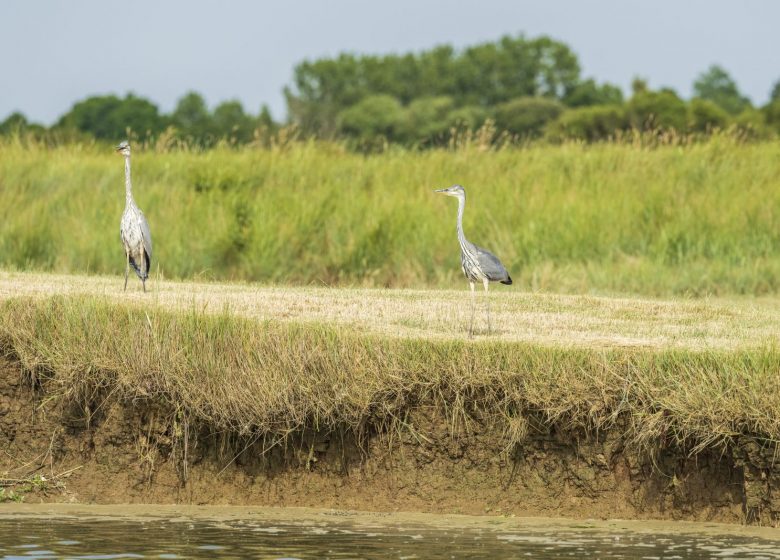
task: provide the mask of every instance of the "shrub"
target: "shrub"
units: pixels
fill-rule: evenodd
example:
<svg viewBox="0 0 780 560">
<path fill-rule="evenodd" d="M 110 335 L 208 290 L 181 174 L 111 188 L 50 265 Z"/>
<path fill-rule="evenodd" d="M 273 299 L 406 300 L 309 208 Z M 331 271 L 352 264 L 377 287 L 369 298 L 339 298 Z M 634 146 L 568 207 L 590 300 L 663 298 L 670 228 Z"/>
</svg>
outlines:
<svg viewBox="0 0 780 560">
<path fill-rule="evenodd" d="M 780 134 L 780 97 L 778 97 L 763 108 L 763 113 L 766 124 Z M 778 82 L 778 86 L 780 86 L 780 82 Z"/>
<path fill-rule="evenodd" d="M 447 96 L 439 96 L 437 97 L 425 97 L 412 101 L 404 112 L 402 132 L 401 136 L 410 141 L 420 141 L 431 140 L 445 136 L 448 132 L 451 126 L 448 116 L 455 106 L 452 98 Z"/>
<path fill-rule="evenodd" d="M 483 125 L 489 116 L 488 111 L 481 107 L 473 105 L 467 105 L 454 110 L 449 113 L 447 117 L 448 124 L 452 127 L 461 127 L 473 130 L 478 128 Z"/>
<path fill-rule="evenodd" d="M 556 100 L 539 97 L 520 97 L 497 106 L 495 113 L 497 126 L 514 134 L 526 137 L 535 137 L 540 136 L 546 124 L 555 119 L 563 112 L 564 106 Z"/>
<path fill-rule="evenodd" d="M 553 140 L 577 139 L 591 141 L 604 140 L 615 136 L 616 132 L 627 128 L 628 124 L 625 110 L 622 106 L 610 105 L 599 105 L 568 110 L 563 113 L 554 121 L 547 126 L 546 132 L 548 137 Z"/>
<path fill-rule="evenodd" d="M 367 97 L 339 114 L 339 128 L 345 134 L 356 137 L 362 140 L 370 140 L 381 136 L 393 140 L 403 125 L 404 112 L 400 102 L 394 97 L 387 95 L 373 95 Z"/>
<path fill-rule="evenodd" d="M 722 129 L 727 127 L 730 119 L 728 113 L 712 101 L 699 98 L 695 98 L 691 100 L 689 107 L 689 129 L 698 132 L 707 132 L 717 128 Z"/>
<path fill-rule="evenodd" d="M 629 122 L 632 127 L 640 130 L 673 129 L 680 131 L 687 130 L 688 110 L 684 101 L 673 91 L 665 89 L 658 91 L 639 91 L 631 99 L 627 105 L 627 114 Z"/>
<path fill-rule="evenodd" d="M 598 85 L 593 79 L 589 79 L 582 82 L 565 95 L 563 100 L 566 105 L 570 107 L 578 107 L 600 105 L 619 105 L 623 103 L 623 94 L 619 87 L 609 84 Z"/>
<path fill-rule="evenodd" d="M 734 118 L 734 124 L 737 131 L 744 137 L 752 139 L 767 139 L 771 137 L 773 133 L 773 128 L 767 121 L 765 113 L 749 106 Z"/>
</svg>

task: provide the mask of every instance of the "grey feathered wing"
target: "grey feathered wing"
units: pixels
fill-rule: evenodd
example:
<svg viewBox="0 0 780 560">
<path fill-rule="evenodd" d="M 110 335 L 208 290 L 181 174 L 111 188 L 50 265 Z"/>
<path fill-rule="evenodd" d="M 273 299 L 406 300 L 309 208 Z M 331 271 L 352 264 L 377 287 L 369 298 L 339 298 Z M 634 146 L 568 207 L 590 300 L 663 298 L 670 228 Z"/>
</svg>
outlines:
<svg viewBox="0 0 780 560">
<path fill-rule="evenodd" d="M 146 255 L 146 271 L 148 276 L 152 255 L 152 239 L 149 225 L 142 211 L 139 208 L 140 224 L 144 248 Z"/>
<path fill-rule="evenodd" d="M 487 250 L 478 246 L 475 246 L 480 267 L 483 272 L 490 281 L 498 281 L 504 284 L 511 285 L 512 281 L 507 270 L 497 257 Z"/>
</svg>

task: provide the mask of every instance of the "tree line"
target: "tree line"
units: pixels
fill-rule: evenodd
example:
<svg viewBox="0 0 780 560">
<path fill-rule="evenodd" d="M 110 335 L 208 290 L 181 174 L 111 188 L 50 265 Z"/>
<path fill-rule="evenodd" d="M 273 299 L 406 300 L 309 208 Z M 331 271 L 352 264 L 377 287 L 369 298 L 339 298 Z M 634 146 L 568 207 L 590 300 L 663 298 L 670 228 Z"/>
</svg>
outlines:
<svg viewBox="0 0 780 560">
<path fill-rule="evenodd" d="M 617 86 L 582 77 L 578 56 L 565 44 L 547 37 L 527 38 L 521 35 L 457 50 L 447 45 L 416 53 L 383 56 L 347 54 L 299 63 L 294 69 L 292 83 L 284 89 L 288 114 L 284 122 L 275 122 L 266 105 L 256 114 L 248 113 L 238 100 L 224 101 L 211 110 L 198 92 L 184 94 L 171 114 L 163 114 L 153 102 L 129 93 L 123 99 L 114 95 L 90 97 L 77 103 L 49 129 L 29 122 L 21 113 L 13 113 L 0 124 L 0 134 L 21 131 L 65 139 L 85 137 L 112 140 L 123 137 L 155 138 L 167 130 L 172 136 L 206 148 L 220 141 L 242 145 L 272 135 L 282 126 L 294 126 L 301 136 L 346 140 L 358 148 L 389 142 L 415 146 L 446 144 L 455 132 L 478 129 L 488 123 L 498 131 L 517 139 L 581 140 L 594 141 L 608 139 L 632 130 L 705 134 L 713 130 L 735 127 L 757 138 L 780 134 L 780 79 L 774 87 L 768 104 L 755 108 L 724 69 L 716 64 L 700 74 L 693 83 L 694 98 L 686 101 L 670 88 L 651 89 L 645 80 L 635 79 L 628 99 Z"/>
<path fill-rule="evenodd" d="M 268 107 L 264 105 L 257 115 L 248 114 L 239 100 L 224 101 L 213 109 L 209 109 L 202 95 L 196 92 L 189 92 L 179 99 L 173 112 L 164 115 L 154 103 L 131 93 L 122 98 L 115 95 L 94 96 L 78 102 L 53 125 L 48 129 L 40 125 L 28 122 L 24 115 L 17 112 L 10 115 L 0 126 L 0 134 L 8 134 L 16 132 L 30 133 L 63 141 L 88 138 L 113 141 L 127 137 L 146 139 L 154 139 L 167 130 L 177 137 L 196 145 L 209 147 L 222 140 L 237 144 L 244 144 L 252 141 L 260 131 L 273 133 L 279 126 L 272 118 Z"/>
</svg>

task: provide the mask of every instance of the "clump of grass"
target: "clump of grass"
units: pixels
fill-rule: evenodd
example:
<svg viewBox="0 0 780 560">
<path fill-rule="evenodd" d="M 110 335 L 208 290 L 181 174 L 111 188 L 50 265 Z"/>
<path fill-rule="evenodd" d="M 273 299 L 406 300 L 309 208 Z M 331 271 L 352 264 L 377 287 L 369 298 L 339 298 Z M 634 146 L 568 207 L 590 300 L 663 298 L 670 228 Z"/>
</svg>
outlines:
<svg viewBox="0 0 780 560">
<path fill-rule="evenodd" d="M 50 491 L 59 491 L 65 488 L 61 478 L 67 478 L 75 468 L 58 475 L 53 475 L 49 478 L 40 474 L 35 474 L 20 478 L 13 477 L 9 478 L 4 474 L 0 478 L 0 503 L 9 502 L 22 503 L 25 499 L 27 495 L 33 492 L 39 492 L 45 495 Z"/>
<path fill-rule="evenodd" d="M 23 502 L 25 497 L 24 493 L 17 492 L 12 489 L 0 488 L 0 503 L 5 503 L 10 502 L 15 503 L 19 503 Z"/>
<path fill-rule="evenodd" d="M 162 401 L 208 429 L 251 437 L 269 436 L 280 439 L 305 429 L 327 430 L 345 426 L 360 432 L 369 426 L 382 426 L 422 403 L 435 403 L 453 419 L 475 416 L 504 424 L 509 446 L 526 436 L 527 428 L 520 419 L 530 413 L 567 428 L 606 428 L 619 418 L 635 441 L 647 443 L 671 442 L 699 449 L 722 445 L 743 434 L 780 442 L 780 352 L 771 347 L 718 352 L 710 351 L 559 347 L 532 343 L 383 337 L 347 327 L 251 320 L 227 313 L 215 314 L 112 303 L 105 298 L 81 296 L 7 300 L 0 308 L 0 346 L 16 355 L 27 369 L 36 373 L 49 393 L 84 403 L 111 393 L 112 398 Z"/>
<path fill-rule="evenodd" d="M 422 152 L 395 148 L 369 157 L 349 152 L 341 145 L 322 142 L 297 142 L 267 149 L 222 147 L 207 151 L 136 151 L 134 155 L 135 193 L 151 224 L 155 242 L 154 272 L 169 278 L 205 278 L 291 284 L 391 286 L 397 287 L 452 286 L 461 281 L 452 201 L 432 195 L 431 189 L 460 182 L 470 195 L 464 224 L 469 237 L 499 254 L 520 287 L 560 292 L 626 292 L 653 295 L 684 294 L 766 294 L 780 291 L 780 231 L 775 218 L 780 212 L 780 143 L 742 143 L 728 135 L 715 135 L 707 142 L 649 147 L 641 142 L 516 146 L 487 151 L 473 144 Z M 12 140 L 0 140 L 0 267 L 100 274 L 121 271 L 124 263 L 116 231 L 124 202 L 122 162 L 107 145 L 68 145 L 51 148 Z"/>
</svg>

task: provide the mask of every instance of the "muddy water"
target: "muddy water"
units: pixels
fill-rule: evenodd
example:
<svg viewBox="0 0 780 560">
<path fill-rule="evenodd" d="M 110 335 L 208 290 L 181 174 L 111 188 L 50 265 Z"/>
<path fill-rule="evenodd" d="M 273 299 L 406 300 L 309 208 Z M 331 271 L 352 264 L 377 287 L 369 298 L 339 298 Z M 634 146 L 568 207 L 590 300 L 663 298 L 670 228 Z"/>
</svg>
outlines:
<svg viewBox="0 0 780 560">
<path fill-rule="evenodd" d="M 420 516 L 357 514 L 345 512 L 280 511 L 248 512 L 218 512 L 210 518 L 209 511 L 176 515 L 174 510 L 124 516 L 104 515 L 105 511 L 61 512 L 7 509 L 0 505 L 0 559 L 63 558 L 105 559 L 127 558 L 344 558 L 406 559 L 493 558 L 658 558 L 780 558 L 780 536 L 769 530 L 749 532 L 738 527 L 689 524 L 617 524 L 613 523 Z"/>
</svg>

